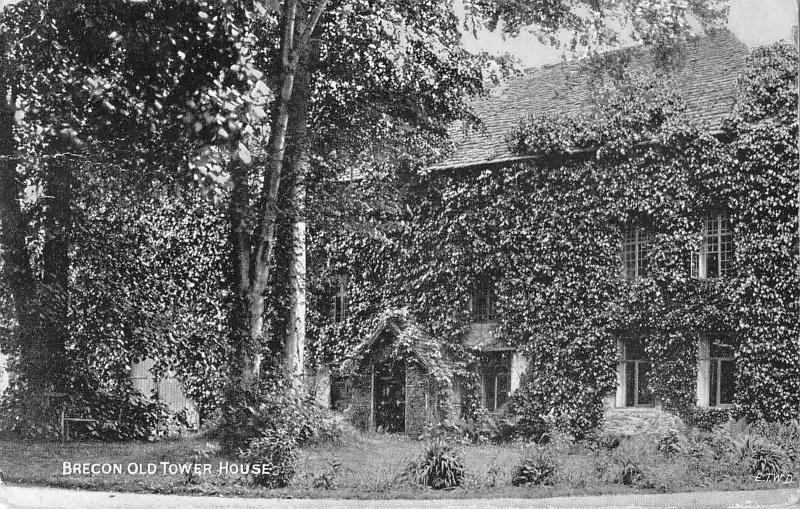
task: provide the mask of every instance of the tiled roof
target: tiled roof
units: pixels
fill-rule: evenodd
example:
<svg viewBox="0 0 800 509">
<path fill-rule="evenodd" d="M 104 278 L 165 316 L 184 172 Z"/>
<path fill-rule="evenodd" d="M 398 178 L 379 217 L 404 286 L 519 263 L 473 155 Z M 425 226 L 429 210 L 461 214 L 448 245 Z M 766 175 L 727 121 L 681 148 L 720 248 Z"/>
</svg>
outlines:
<svg viewBox="0 0 800 509">
<path fill-rule="evenodd" d="M 506 137 L 523 119 L 532 114 L 563 115 L 569 116 L 590 112 L 592 108 L 589 83 L 590 77 L 584 61 L 571 61 L 529 70 L 521 77 L 510 82 L 497 95 L 482 99 L 473 106 L 483 124 L 467 133 L 460 125 L 454 125 L 450 132 L 455 149 L 446 160 L 430 168 L 433 170 L 499 163 L 520 159 L 509 148 Z M 707 122 L 712 131 L 719 129 L 723 120 L 732 108 L 738 75 L 748 54 L 748 48 L 727 31 L 720 31 L 712 35 L 701 37 L 687 45 L 684 61 L 674 72 L 674 82 L 687 104 L 687 114 L 692 121 Z M 652 58 L 648 52 L 636 49 L 630 65 L 640 68 L 652 66 Z"/>
</svg>

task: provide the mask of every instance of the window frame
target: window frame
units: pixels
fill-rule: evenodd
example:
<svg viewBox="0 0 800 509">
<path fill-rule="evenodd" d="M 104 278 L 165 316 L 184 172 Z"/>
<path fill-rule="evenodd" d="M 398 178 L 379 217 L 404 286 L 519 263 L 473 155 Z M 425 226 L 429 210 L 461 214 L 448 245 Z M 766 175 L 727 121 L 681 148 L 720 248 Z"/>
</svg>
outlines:
<svg viewBox="0 0 800 509">
<path fill-rule="evenodd" d="M 650 277 L 651 263 L 650 250 L 654 242 L 654 233 L 642 227 L 638 226 L 628 228 L 623 231 L 622 240 L 622 271 L 624 279 L 631 280 Z M 632 267 L 629 267 L 629 262 L 632 262 Z"/>
<path fill-rule="evenodd" d="M 695 279 L 717 279 L 731 277 L 733 273 L 733 267 L 735 250 L 733 229 L 727 212 L 722 211 L 703 215 L 702 243 L 699 251 L 692 252 L 690 266 L 690 276 Z M 710 255 L 716 255 L 716 266 L 712 272 L 709 271 L 709 261 Z"/>
<path fill-rule="evenodd" d="M 333 309 L 333 322 L 338 324 L 344 322 L 347 317 L 348 305 L 349 276 L 346 274 L 340 274 L 336 276 L 337 289 L 334 296 Z"/>
<path fill-rule="evenodd" d="M 709 394 L 708 407 L 717 408 L 733 407 L 733 399 L 735 399 L 735 378 L 733 382 L 734 386 L 732 387 L 733 397 L 730 402 L 721 403 L 722 385 L 722 362 L 728 362 L 732 363 L 735 375 L 735 358 L 732 352 L 731 356 L 712 355 L 712 349 L 715 338 L 708 338 L 709 348 L 709 365 L 708 376 Z M 716 380 L 712 373 L 716 368 Z M 713 404 L 711 397 L 712 391 L 714 392 Z"/>
<path fill-rule="evenodd" d="M 622 391 L 618 394 L 616 407 L 624 409 L 633 409 L 638 408 L 642 409 L 655 408 L 656 404 L 656 395 L 651 393 L 649 403 L 639 403 L 640 373 L 640 366 L 644 364 L 648 366 L 650 373 L 652 373 L 653 362 L 645 357 L 637 358 L 629 358 L 629 344 L 633 342 L 640 342 L 636 337 L 623 337 L 618 340 L 620 352 L 618 367 L 618 391 Z M 630 395 L 628 391 L 628 376 L 630 364 L 634 367 L 632 375 L 633 379 L 633 404 L 629 406 L 628 401 Z"/>
<path fill-rule="evenodd" d="M 510 398 L 511 388 L 511 376 L 512 350 L 490 350 L 480 352 L 480 358 L 481 398 L 482 406 L 488 411 L 493 413 L 498 411 L 507 403 Z M 487 363 L 484 359 L 490 356 L 499 356 L 499 361 L 495 363 L 500 369 L 488 369 Z M 504 376 L 506 380 L 505 385 L 507 389 L 502 399 L 502 403 L 498 404 L 500 393 L 499 378 Z M 491 383 L 492 406 L 487 398 L 487 387 Z"/>
<path fill-rule="evenodd" d="M 471 323 L 486 323 L 496 321 L 497 317 L 495 283 L 493 279 L 484 278 L 476 281 L 471 295 L 470 304 L 470 319 Z M 482 296 L 485 297 L 486 305 L 479 309 L 478 304 Z"/>
</svg>

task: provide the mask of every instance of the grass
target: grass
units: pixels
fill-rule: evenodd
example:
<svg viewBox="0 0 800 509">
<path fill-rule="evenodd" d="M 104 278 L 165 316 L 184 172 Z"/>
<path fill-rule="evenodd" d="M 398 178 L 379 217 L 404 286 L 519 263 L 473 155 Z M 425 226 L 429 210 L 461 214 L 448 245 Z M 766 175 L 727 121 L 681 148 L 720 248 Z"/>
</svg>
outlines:
<svg viewBox="0 0 800 509">
<path fill-rule="evenodd" d="M 461 447 L 467 474 L 465 486 L 450 490 L 421 489 L 398 481 L 398 476 L 409 462 L 421 454 L 424 443 L 404 437 L 388 435 L 359 435 L 348 437 L 342 445 L 321 445 L 302 449 L 298 464 L 298 473 L 290 487 L 276 490 L 249 487 L 236 475 L 216 475 L 219 462 L 237 462 L 232 458 L 213 456 L 196 461 L 212 464 L 212 474 L 203 475 L 198 483 L 187 483 L 185 474 L 162 473 L 160 462 L 178 463 L 193 462 L 194 450 L 204 446 L 208 440 L 198 434 L 151 443 L 35 442 L 0 440 L 0 467 L 7 482 L 19 484 L 116 491 L 269 497 L 346 498 L 404 498 L 539 497 L 640 492 L 652 492 L 607 481 L 596 475 L 595 458 L 587 451 L 575 451 L 562 457 L 561 480 L 552 487 L 515 487 L 510 484 L 512 468 L 522 460 L 522 448 L 517 445 L 474 445 Z M 62 462 L 122 464 L 123 474 L 62 475 Z M 702 483 L 683 478 L 670 491 L 788 487 L 774 483 L 754 483 L 732 486 L 723 482 Z M 130 475 L 124 471 L 131 464 L 157 464 L 157 473 L 153 475 Z"/>
</svg>

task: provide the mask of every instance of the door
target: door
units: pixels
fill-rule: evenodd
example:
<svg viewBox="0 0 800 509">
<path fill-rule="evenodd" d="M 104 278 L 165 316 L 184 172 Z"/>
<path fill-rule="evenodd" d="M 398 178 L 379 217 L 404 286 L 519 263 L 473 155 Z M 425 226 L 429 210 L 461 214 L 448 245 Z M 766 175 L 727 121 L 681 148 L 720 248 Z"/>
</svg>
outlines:
<svg viewBox="0 0 800 509">
<path fill-rule="evenodd" d="M 405 431 L 405 407 L 406 403 L 405 384 L 405 364 L 401 362 L 388 362 L 375 366 L 374 383 L 374 401 L 375 423 L 376 429 L 386 432 L 394 432 L 401 433 Z"/>
</svg>

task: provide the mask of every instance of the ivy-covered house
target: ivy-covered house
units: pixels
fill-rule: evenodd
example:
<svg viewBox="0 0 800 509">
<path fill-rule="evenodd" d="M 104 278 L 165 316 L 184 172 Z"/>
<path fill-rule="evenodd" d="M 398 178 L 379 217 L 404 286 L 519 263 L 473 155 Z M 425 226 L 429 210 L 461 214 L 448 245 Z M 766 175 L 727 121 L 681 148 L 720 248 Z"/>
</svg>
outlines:
<svg viewBox="0 0 800 509">
<path fill-rule="evenodd" d="M 454 126 L 452 155 L 430 168 L 410 187 L 412 199 L 397 235 L 390 243 L 346 240 L 350 256 L 332 256 L 334 270 L 351 274 L 336 296 L 341 312 L 325 332 L 342 344 L 374 328 L 379 306 L 405 306 L 426 337 L 433 338 L 452 366 L 453 380 L 446 393 L 465 416 L 512 411 L 533 425 L 547 417 L 583 434 L 601 421 L 634 433 L 644 427 L 664 425 L 665 410 L 696 421 L 722 418 L 730 411 L 750 417 L 789 418 L 800 412 L 800 321 L 796 307 L 798 284 L 796 101 L 796 51 L 789 45 L 750 50 L 725 31 L 689 42 L 683 50 L 665 62 L 639 49 L 612 53 L 601 66 L 589 61 L 568 62 L 529 70 L 474 106 L 482 123 L 477 129 Z M 365 351 L 351 341 L 339 356 Z M 381 404 L 373 390 L 370 405 Z M 406 431 L 420 428 L 406 420 Z"/>
</svg>

